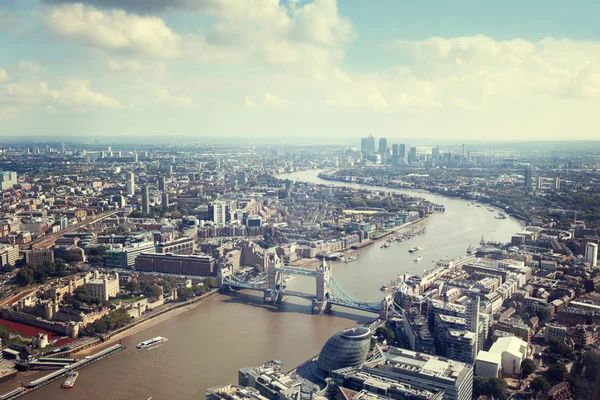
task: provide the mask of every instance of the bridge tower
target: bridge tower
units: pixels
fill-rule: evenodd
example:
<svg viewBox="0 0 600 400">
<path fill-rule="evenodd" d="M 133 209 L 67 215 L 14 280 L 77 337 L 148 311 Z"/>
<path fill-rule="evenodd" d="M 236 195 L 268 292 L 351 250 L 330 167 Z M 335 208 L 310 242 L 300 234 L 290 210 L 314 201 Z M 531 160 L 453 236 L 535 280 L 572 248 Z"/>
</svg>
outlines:
<svg viewBox="0 0 600 400">
<path fill-rule="evenodd" d="M 280 302 L 283 296 L 280 292 L 283 288 L 283 275 L 277 268 L 281 262 L 279 258 L 276 254 L 271 254 L 268 256 L 267 279 L 268 289 L 265 290 L 263 300 L 266 303 L 271 303 Z"/>
<path fill-rule="evenodd" d="M 329 283 L 331 276 L 331 267 L 323 258 L 322 264 L 316 269 L 316 295 L 312 302 L 312 312 L 316 314 L 321 314 L 330 311 L 332 305 L 329 302 L 331 295 L 329 287 Z"/>
<path fill-rule="evenodd" d="M 381 304 L 381 308 L 379 314 L 379 319 L 383 320 L 387 320 L 389 316 L 389 309 L 394 306 L 393 298 L 391 295 L 388 295 L 382 300 Z"/>
<path fill-rule="evenodd" d="M 229 285 L 223 283 L 224 279 L 231 275 L 231 270 L 228 268 L 223 266 L 222 263 L 217 263 L 217 281 L 219 289 L 223 291 L 228 291 L 229 289 Z"/>
</svg>

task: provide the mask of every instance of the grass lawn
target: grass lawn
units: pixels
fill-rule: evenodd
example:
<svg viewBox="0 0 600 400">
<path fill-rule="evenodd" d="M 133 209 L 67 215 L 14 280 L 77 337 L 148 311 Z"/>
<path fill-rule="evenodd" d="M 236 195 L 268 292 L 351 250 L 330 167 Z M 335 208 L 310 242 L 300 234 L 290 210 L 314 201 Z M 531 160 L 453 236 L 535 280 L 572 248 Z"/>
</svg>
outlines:
<svg viewBox="0 0 600 400">
<path fill-rule="evenodd" d="M 111 303 L 116 304 L 119 302 L 128 303 L 132 303 L 141 300 L 145 298 L 145 296 L 131 296 L 133 297 L 119 298 L 111 300 Z"/>
<path fill-rule="evenodd" d="M 379 231 L 377 231 L 370 235 L 373 238 L 377 238 L 383 235 L 386 232 Z"/>
</svg>

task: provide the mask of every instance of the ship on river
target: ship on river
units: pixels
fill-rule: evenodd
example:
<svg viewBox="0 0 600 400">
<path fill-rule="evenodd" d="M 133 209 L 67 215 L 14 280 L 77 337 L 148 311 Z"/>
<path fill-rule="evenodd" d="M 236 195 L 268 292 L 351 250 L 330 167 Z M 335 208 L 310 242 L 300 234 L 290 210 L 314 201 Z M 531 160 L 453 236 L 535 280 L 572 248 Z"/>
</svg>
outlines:
<svg viewBox="0 0 600 400">
<path fill-rule="evenodd" d="M 72 388 L 74 385 L 79 375 L 79 373 L 75 371 L 68 373 L 67 377 L 64 382 L 63 382 L 61 387 L 64 388 Z"/>
<path fill-rule="evenodd" d="M 423 248 L 418 247 L 414 247 L 408 250 L 411 253 L 415 253 L 421 250 Z"/>
<path fill-rule="evenodd" d="M 141 349 L 152 346 L 165 341 L 167 340 L 166 338 L 159 336 L 154 338 L 153 338 L 140 343 L 137 346 L 138 349 Z"/>
</svg>

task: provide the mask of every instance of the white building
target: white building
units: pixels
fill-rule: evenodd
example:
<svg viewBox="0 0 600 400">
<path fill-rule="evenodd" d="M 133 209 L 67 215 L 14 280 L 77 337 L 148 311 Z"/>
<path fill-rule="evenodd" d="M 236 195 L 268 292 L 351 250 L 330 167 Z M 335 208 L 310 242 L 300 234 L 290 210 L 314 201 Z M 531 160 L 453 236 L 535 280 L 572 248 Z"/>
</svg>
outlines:
<svg viewBox="0 0 600 400">
<path fill-rule="evenodd" d="M 117 273 L 113 276 L 104 275 L 102 278 L 96 270 L 95 278 L 88 281 L 85 285 L 87 289 L 90 296 L 99 298 L 103 301 L 109 300 L 110 297 L 116 297 L 119 291 L 119 277 Z"/>
<path fill-rule="evenodd" d="M 8 171 L 0 171 L 0 190 L 7 190 L 12 188 L 13 186 L 17 184 L 17 174 L 16 172 Z"/>
<path fill-rule="evenodd" d="M 225 226 L 226 224 L 226 202 L 216 201 L 213 204 L 213 220 L 217 226 Z"/>
<path fill-rule="evenodd" d="M 477 376 L 498 377 L 498 372 L 501 371 L 503 376 L 510 376 L 519 375 L 521 368 L 521 364 L 525 359 L 527 355 L 527 343 L 516 337 L 501 337 L 493 344 L 489 351 L 480 351 L 477 356 L 475 366 Z"/>
<path fill-rule="evenodd" d="M 585 253 L 585 260 L 588 264 L 589 263 L 592 268 L 596 267 L 598 259 L 598 245 L 594 243 L 587 243 Z"/>
<path fill-rule="evenodd" d="M 0 244 L 0 267 L 5 265 L 9 265 L 14 266 L 19 257 L 19 247 L 17 246 Z"/>
<path fill-rule="evenodd" d="M 127 181 L 127 188 L 126 188 L 128 197 L 129 196 L 133 196 L 135 193 L 135 176 L 133 172 L 129 172 L 129 177 Z"/>
</svg>

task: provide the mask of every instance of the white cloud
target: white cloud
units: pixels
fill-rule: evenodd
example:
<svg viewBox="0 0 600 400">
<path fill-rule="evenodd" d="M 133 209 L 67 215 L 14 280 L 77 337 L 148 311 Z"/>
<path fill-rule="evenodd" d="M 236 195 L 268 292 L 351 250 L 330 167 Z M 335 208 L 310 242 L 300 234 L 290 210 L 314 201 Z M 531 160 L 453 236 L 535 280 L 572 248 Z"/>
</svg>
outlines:
<svg viewBox="0 0 600 400">
<path fill-rule="evenodd" d="M 92 91 L 89 87 L 90 82 L 86 80 L 69 80 L 65 85 L 61 91 L 56 93 L 54 96 L 58 101 L 64 104 L 72 106 L 94 107 L 107 108 L 113 108 L 119 106 L 119 102 L 116 100 L 106 95 Z"/>
<path fill-rule="evenodd" d="M 107 11 L 103 11 L 78 3 L 50 7 L 44 17 L 50 29 L 59 36 L 88 45 L 111 50 L 131 52 L 161 57 L 173 57 L 179 55 L 181 39 L 180 35 L 172 31 L 161 18 L 129 14 L 124 11 L 115 9 Z"/>
<path fill-rule="evenodd" d="M 244 103 L 247 108 L 255 108 L 260 107 L 274 109 L 282 109 L 287 108 L 292 104 L 287 100 L 280 96 L 269 93 L 264 93 L 259 100 L 254 100 L 248 96 L 245 96 Z"/>
<path fill-rule="evenodd" d="M 60 89 L 52 88 L 47 82 L 34 79 L 12 82 L 0 84 L 0 104 L 6 104 L 10 106 L 38 106 L 62 105 L 80 108 L 113 108 L 119 106 L 119 102 L 113 98 L 107 95 L 93 91 L 89 87 L 89 81 L 85 80 L 66 80 Z"/>
<path fill-rule="evenodd" d="M 7 81 L 8 79 L 8 75 L 6 71 L 2 68 L 0 68 L 0 82 Z"/>
<path fill-rule="evenodd" d="M 13 119 L 16 117 L 19 112 L 18 108 L 14 106 L 4 106 L 0 105 L 0 120 L 4 120 Z"/>
<path fill-rule="evenodd" d="M 28 61 L 24 60 L 20 60 L 17 66 L 20 71 L 32 74 L 38 73 L 40 71 L 40 67 L 38 64 Z"/>
<path fill-rule="evenodd" d="M 112 71 L 124 71 L 137 72 L 143 70 L 143 65 L 139 61 L 135 60 L 128 60 L 121 62 L 116 61 L 111 58 L 107 63 L 108 69 Z"/>
<path fill-rule="evenodd" d="M 153 92 L 156 102 L 174 107 L 186 108 L 190 108 L 194 106 L 194 101 L 188 95 L 184 94 L 175 95 L 171 93 L 166 89 L 157 85 L 153 86 Z"/>
<path fill-rule="evenodd" d="M 112 51 L 129 52 L 158 57 L 183 57 L 212 62 L 255 61 L 275 65 L 325 65 L 341 59 L 343 55 L 342 45 L 353 37 L 353 27 L 350 19 L 339 14 L 336 0 L 318 0 L 299 6 L 294 1 L 286 5 L 277 0 L 206 0 L 197 6 L 206 13 L 214 17 L 214 22 L 201 33 L 183 35 L 174 31 L 159 17 L 131 14 L 119 9 L 102 10 L 79 3 L 50 6 L 44 17 L 51 31 L 61 37 L 90 46 Z"/>
</svg>

